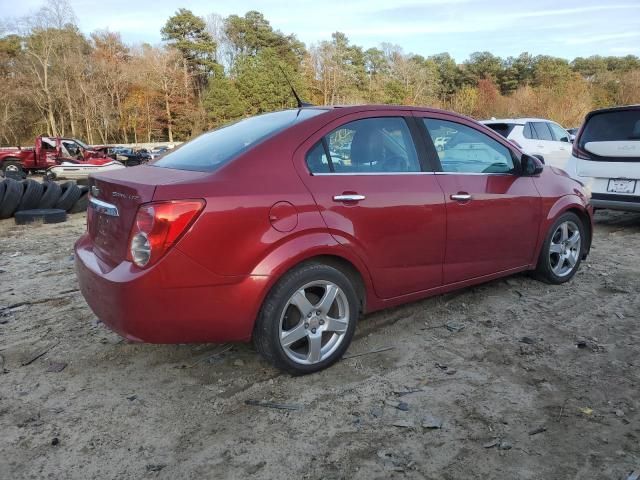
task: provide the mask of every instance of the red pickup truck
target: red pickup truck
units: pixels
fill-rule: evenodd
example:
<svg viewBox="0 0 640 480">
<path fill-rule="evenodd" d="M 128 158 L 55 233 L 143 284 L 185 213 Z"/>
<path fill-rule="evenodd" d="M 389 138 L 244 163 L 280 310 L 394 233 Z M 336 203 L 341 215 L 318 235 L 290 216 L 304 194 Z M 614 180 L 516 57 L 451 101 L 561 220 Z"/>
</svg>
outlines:
<svg viewBox="0 0 640 480">
<path fill-rule="evenodd" d="M 106 153 L 106 148 L 96 147 L 91 147 L 76 139 L 63 138 L 57 137 L 38 136 L 35 140 L 35 146 L 30 148 L 0 148 L 0 170 L 4 173 L 11 171 L 18 173 L 24 173 L 29 171 L 44 170 L 64 162 L 100 164 L 103 159 L 111 162 Z"/>
</svg>

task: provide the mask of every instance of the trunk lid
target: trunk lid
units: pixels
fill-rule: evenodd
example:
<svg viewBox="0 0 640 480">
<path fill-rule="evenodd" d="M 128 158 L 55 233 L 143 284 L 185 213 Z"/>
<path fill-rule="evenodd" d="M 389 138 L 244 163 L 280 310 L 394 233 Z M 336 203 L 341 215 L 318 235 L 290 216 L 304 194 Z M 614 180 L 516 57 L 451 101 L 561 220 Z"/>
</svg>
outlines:
<svg viewBox="0 0 640 480">
<path fill-rule="evenodd" d="M 133 167 L 92 175 L 89 180 L 89 185 L 92 201 L 89 207 L 87 225 L 89 235 L 93 242 L 93 251 L 98 257 L 109 265 L 114 266 L 126 259 L 130 232 L 137 213 L 138 207 L 153 200 L 157 186 L 191 182 L 202 178 L 207 173 L 192 171 L 178 170 L 148 166 Z"/>
</svg>

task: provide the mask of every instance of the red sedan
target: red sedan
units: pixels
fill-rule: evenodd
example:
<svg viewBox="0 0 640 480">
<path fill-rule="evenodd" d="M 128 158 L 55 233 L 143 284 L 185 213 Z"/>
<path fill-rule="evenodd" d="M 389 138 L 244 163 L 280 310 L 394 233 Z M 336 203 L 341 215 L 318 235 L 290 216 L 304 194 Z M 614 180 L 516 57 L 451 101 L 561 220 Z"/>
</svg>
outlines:
<svg viewBox="0 0 640 480">
<path fill-rule="evenodd" d="M 296 374 L 318 371 L 337 361 L 349 347 L 358 319 L 366 313 L 531 269 L 542 280 L 556 285 L 571 280 L 591 245 L 592 209 L 581 183 L 521 152 L 495 132 L 468 118 L 435 109 L 389 106 L 359 106 L 340 108 L 303 108 L 255 116 L 204 134 L 149 165 L 101 174 L 92 178 L 87 232 L 76 244 L 77 270 L 82 293 L 97 316 L 112 329 L 131 340 L 158 343 L 253 341 L 259 351 L 277 367 Z M 435 149 L 434 139 L 446 139 L 443 149 Z"/>
</svg>

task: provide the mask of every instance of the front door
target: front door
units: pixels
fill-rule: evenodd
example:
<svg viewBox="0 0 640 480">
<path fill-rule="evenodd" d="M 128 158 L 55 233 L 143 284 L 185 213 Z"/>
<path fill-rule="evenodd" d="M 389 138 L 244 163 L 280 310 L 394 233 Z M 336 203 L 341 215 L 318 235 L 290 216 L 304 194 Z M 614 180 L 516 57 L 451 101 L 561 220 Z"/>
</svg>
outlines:
<svg viewBox="0 0 640 480">
<path fill-rule="evenodd" d="M 418 155 L 410 125 L 403 116 L 406 112 L 385 111 L 373 119 L 370 112 L 351 115 L 334 121 L 308 140 L 297 152 L 294 160 L 304 182 L 312 194 L 331 233 L 338 242 L 353 250 L 364 262 L 369 269 L 377 296 L 385 299 L 440 286 L 442 282 L 446 218 L 443 193 L 433 172 L 426 171 Z"/>
<path fill-rule="evenodd" d="M 421 118 L 428 132 L 427 139 L 448 136 L 445 148 L 436 152 L 442 169 L 436 176 L 445 195 L 447 214 L 447 245 L 444 266 L 444 283 L 448 284 L 525 266 L 532 263 L 541 217 L 541 199 L 531 178 L 519 176 L 511 150 L 494 138 L 476 128 L 471 121 L 465 124 L 447 120 L 445 115 L 432 114 L 431 118 Z"/>
</svg>

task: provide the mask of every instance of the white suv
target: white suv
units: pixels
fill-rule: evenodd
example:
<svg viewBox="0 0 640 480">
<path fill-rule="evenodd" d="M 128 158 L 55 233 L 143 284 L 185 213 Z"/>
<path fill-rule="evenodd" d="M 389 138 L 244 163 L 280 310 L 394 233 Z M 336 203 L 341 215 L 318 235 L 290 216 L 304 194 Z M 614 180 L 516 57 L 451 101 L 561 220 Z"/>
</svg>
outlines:
<svg viewBox="0 0 640 480">
<path fill-rule="evenodd" d="M 550 120 L 534 118 L 518 118 L 514 119 L 495 119 L 480 121 L 516 145 L 524 152 L 530 155 L 539 155 L 543 157 L 545 164 L 564 169 L 571 155 L 570 134 L 558 124 Z"/>
<path fill-rule="evenodd" d="M 633 211 L 640 211 L 640 105 L 634 105 L 597 110 L 589 113 L 586 117 L 583 126 L 577 135 L 573 147 L 573 152 L 566 169 L 572 177 L 582 182 L 591 191 L 592 197 L 591 202 L 594 208 L 603 208 Z"/>
</svg>

